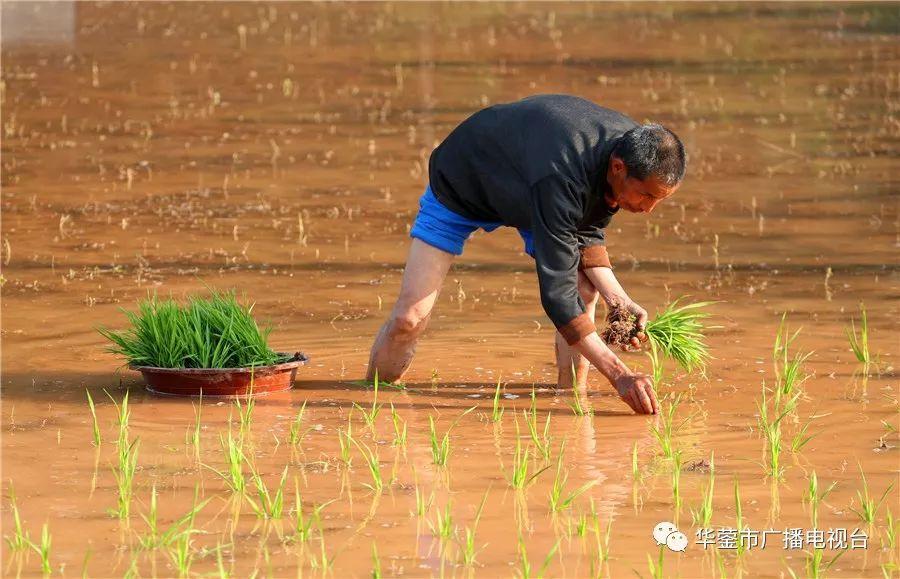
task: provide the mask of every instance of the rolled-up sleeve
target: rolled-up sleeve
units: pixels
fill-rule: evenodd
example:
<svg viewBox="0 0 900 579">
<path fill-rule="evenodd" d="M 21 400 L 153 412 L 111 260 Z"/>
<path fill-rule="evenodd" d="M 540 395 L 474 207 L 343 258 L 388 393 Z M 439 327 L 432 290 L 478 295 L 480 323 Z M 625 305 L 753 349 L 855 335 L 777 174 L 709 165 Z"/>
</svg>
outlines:
<svg viewBox="0 0 900 579">
<path fill-rule="evenodd" d="M 576 185 L 567 179 L 557 176 L 549 176 L 537 182 L 531 189 L 533 209 L 532 214 L 535 260 L 542 305 L 546 313 L 569 345 L 574 344 L 597 330 L 593 321 L 588 315 L 577 288 L 578 269 L 582 258 L 576 230 L 583 211 Z"/>
<path fill-rule="evenodd" d="M 605 229 L 599 226 L 590 226 L 585 228 L 579 229 L 576 235 L 578 239 L 580 250 L 580 258 L 579 270 L 596 267 L 605 267 L 612 268 L 605 242 Z"/>
</svg>

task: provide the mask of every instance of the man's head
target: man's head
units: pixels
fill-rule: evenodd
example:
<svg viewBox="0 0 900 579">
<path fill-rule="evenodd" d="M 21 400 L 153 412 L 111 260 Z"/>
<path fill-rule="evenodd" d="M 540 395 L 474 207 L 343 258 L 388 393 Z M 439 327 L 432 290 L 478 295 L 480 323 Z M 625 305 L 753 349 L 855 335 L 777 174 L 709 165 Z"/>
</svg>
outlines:
<svg viewBox="0 0 900 579">
<path fill-rule="evenodd" d="M 647 124 L 630 130 L 624 134 L 611 153 L 606 177 L 612 192 L 605 201 L 613 207 L 620 207 L 628 211 L 638 213 L 650 213 L 659 202 L 674 193 L 684 176 L 686 161 L 683 144 L 673 132 L 658 124 Z"/>
</svg>

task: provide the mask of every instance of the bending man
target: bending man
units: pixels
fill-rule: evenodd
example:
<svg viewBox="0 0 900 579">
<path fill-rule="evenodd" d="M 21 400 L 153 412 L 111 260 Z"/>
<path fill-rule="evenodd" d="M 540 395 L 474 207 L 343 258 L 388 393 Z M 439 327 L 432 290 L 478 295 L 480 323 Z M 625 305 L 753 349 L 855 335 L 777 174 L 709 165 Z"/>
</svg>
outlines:
<svg viewBox="0 0 900 579">
<path fill-rule="evenodd" d="M 555 341 L 559 386 L 585 385 L 590 362 L 612 383 L 621 398 L 637 413 L 656 413 L 658 406 L 650 377 L 630 370 L 597 335 L 594 317 L 600 297 L 609 305 L 623 307 L 636 316 L 641 331 L 647 322 L 647 312 L 630 298 L 614 276 L 605 245 L 605 229 L 620 208 L 632 213 L 650 213 L 657 204 L 675 192 L 685 173 L 685 147 L 674 133 L 658 124 L 641 125 L 622 114 L 577 97 L 565 95 L 536 95 L 519 101 L 485 108 L 464 121 L 432 152 L 429 165 L 429 184 L 420 200 L 420 209 L 411 231 L 412 241 L 397 303 L 376 338 L 371 351 L 367 377 L 371 380 L 377 370 L 380 380 L 399 381 L 411 363 L 417 341 L 426 326 L 438 294 L 454 257 L 462 253 L 465 241 L 476 228 L 491 231 L 503 225 L 518 228 L 527 252 L 535 261 L 542 306 L 557 329 Z M 640 347 L 637 337 L 631 345 Z"/>
</svg>

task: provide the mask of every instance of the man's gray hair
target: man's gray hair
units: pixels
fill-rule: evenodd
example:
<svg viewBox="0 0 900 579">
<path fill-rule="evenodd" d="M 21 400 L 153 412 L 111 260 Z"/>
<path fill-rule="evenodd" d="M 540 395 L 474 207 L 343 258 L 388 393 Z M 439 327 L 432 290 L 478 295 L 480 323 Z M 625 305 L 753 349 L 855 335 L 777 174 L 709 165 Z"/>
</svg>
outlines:
<svg viewBox="0 0 900 579">
<path fill-rule="evenodd" d="M 646 124 L 627 131 L 620 139 L 613 151 L 615 155 L 623 160 L 629 176 L 642 180 L 654 175 L 667 186 L 673 186 L 679 183 L 684 177 L 686 165 L 686 156 L 683 144 L 675 133 L 659 124 Z"/>
</svg>

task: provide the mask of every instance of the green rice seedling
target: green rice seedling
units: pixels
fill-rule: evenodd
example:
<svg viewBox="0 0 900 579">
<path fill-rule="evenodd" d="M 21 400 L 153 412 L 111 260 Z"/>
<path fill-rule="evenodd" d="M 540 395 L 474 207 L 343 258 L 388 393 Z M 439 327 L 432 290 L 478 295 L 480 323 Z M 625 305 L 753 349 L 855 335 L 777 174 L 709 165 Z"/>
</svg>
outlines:
<svg viewBox="0 0 900 579">
<path fill-rule="evenodd" d="M 537 579 L 543 578 L 545 573 L 557 552 L 562 539 L 558 540 L 545 557 L 541 567 L 535 572 L 532 568 L 531 564 L 529 560 L 525 543 L 520 532 L 518 540 L 518 548 L 520 565 L 518 570 L 518 574 L 521 579 L 530 579 L 533 577 Z"/>
<path fill-rule="evenodd" d="M 563 460 L 565 449 L 565 441 L 563 441 L 560 446 L 557 462 L 556 475 L 549 496 L 549 504 L 551 513 L 558 513 L 571 507 L 574 501 L 582 494 L 588 490 L 598 482 L 594 480 L 588 482 L 569 493 L 565 493 L 565 489 L 568 478 L 568 472 L 563 469 Z"/>
<path fill-rule="evenodd" d="M 17 505 L 15 494 L 11 482 L 10 484 L 10 506 L 13 518 L 14 526 L 14 532 L 12 536 L 6 536 L 5 539 L 10 550 L 14 552 L 23 551 L 27 549 L 32 543 L 28 534 L 23 525 Z"/>
<path fill-rule="evenodd" d="M 252 316 L 253 304 L 246 306 L 239 303 L 234 293 L 211 291 L 208 298 L 190 297 L 187 304 L 182 306 L 172 299 L 160 300 L 154 295 L 138 303 L 138 313 L 123 311 L 130 322 L 130 328 L 123 331 L 113 331 L 103 328 L 97 330 L 113 343 L 108 350 L 125 358 L 130 365 L 169 368 L 243 368 L 272 365 L 285 358 L 268 347 L 268 337 L 272 328 L 270 324 L 261 329 Z"/>
<path fill-rule="evenodd" d="M 95 405 L 89 390 L 85 390 L 89 407 L 92 417 L 93 438 L 93 442 L 95 446 L 99 447 L 101 443 L 101 434 L 95 408 Z"/>
<path fill-rule="evenodd" d="M 111 394 L 104 390 L 104 391 L 113 403 L 116 409 L 117 417 L 117 424 L 119 428 L 118 435 L 118 440 L 120 443 L 128 438 L 128 429 L 131 411 L 129 405 L 129 398 L 130 390 L 127 390 L 122 400 L 121 404 L 115 400 Z"/>
<path fill-rule="evenodd" d="M 450 451 L 450 446 L 449 431 L 445 434 L 443 438 L 439 440 L 437 436 L 436 429 L 433 417 L 429 415 L 431 449 L 432 453 L 433 463 L 439 466 L 445 466 L 449 457 Z"/>
<path fill-rule="evenodd" d="M 497 423 L 501 421 L 504 411 L 501 399 L 501 378 L 498 377 L 498 380 L 493 399 L 492 408 L 491 420 L 493 423 Z"/>
<path fill-rule="evenodd" d="M 423 518 L 427 513 L 433 504 L 435 497 L 434 490 L 427 498 L 418 485 L 416 486 L 415 490 L 416 508 L 416 517 Z"/>
<path fill-rule="evenodd" d="M 429 527 L 433 535 L 441 539 L 442 543 L 453 538 L 455 527 L 453 523 L 451 503 L 448 501 L 442 512 L 440 509 L 436 511 L 434 522 L 429 521 Z"/>
<path fill-rule="evenodd" d="M 819 506 L 835 487 L 837 483 L 833 482 L 824 492 L 820 493 L 819 490 L 817 475 L 813 470 L 809 478 L 807 491 L 804 498 L 810 505 L 811 520 L 813 528 L 817 528 L 818 520 L 818 512 Z"/>
<path fill-rule="evenodd" d="M 414 484 L 416 507 L 415 515 L 420 519 L 424 517 L 430 509 L 435 499 L 435 493 L 433 489 L 431 493 L 427 498 L 418 483 L 416 468 L 413 468 Z"/>
<path fill-rule="evenodd" d="M 251 472 L 251 476 L 257 491 L 257 496 L 258 502 L 247 496 L 247 500 L 259 519 L 281 519 L 283 515 L 284 505 L 284 488 L 288 471 L 287 465 L 284 469 L 278 485 L 275 489 L 273 493 L 265 483 L 259 473 L 252 464 L 248 462 Z"/>
<path fill-rule="evenodd" d="M 786 326 L 786 312 L 782 317 L 776 336 L 773 352 L 773 365 L 777 381 L 775 392 L 776 405 L 780 406 L 782 398 L 791 398 L 795 396 L 795 390 L 811 376 L 803 370 L 803 366 L 813 352 L 805 352 L 797 351 L 792 357 L 789 352 L 791 346 L 800 333 L 799 329 L 791 335 Z"/>
<path fill-rule="evenodd" d="M 716 566 L 719 573 L 720 579 L 728 579 L 728 569 L 725 558 L 722 554 L 722 551 L 717 549 L 715 552 L 716 560 Z"/>
<path fill-rule="evenodd" d="M 871 356 L 869 350 L 867 315 L 864 304 L 860 302 L 860 308 L 861 318 L 859 332 L 857 333 L 854 320 L 851 318 L 851 328 L 845 329 L 850 345 L 852 351 L 859 362 L 863 364 L 867 369 L 871 362 Z"/>
<path fill-rule="evenodd" d="M 392 421 L 394 432 L 394 438 L 391 444 L 405 452 L 407 445 L 407 436 L 408 426 L 406 421 L 396 411 L 392 403 L 390 404 Z"/>
<path fill-rule="evenodd" d="M 806 557 L 805 568 L 805 577 L 808 579 L 821 579 L 825 577 L 827 572 L 834 564 L 848 549 L 844 548 L 826 563 L 824 559 L 824 549 L 815 549 Z M 798 577 L 792 569 L 787 569 L 792 578 L 798 579 Z"/>
<path fill-rule="evenodd" d="M 118 493 L 117 508 L 111 512 L 120 519 L 128 519 L 130 515 L 130 508 L 133 491 L 133 482 L 136 469 L 139 440 L 129 441 L 129 426 L 130 416 L 129 397 L 130 391 L 126 391 L 120 405 L 107 391 L 107 396 L 111 399 L 116 408 L 119 428 L 117 443 L 117 465 L 114 470 Z"/>
<path fill-rule="evenodd" d="M 651 376 L 654 384 L 657 388 L 663 383 L 664 377 L 664 370 L 663 361 L 659 354 L 658 348 L 655 341 L 650 341 L 650 347 L 647 353 L 647 355 L 651 363 Z"/>
<path fill-rule="evenodd" d="M 48 523 L 45 522 L 42 527 L 40 544 L 31 543 L 32 548 L 37 552 L 41 560 L 42 574 L 47 575 L 52 574 L 52 569 L 50 561 L 52 541 L 52 537 L 49 531 Z"/>
<path fill-rule="evenodd" d="M 771 410 L 767 394 L 768 390 L 764 382 L 762 388 L 762 398 L 757 403 L 759 413 L 758 425 L 766 444 L 767 472 L 773 479 L 780 480 L 785 472 L 780 460 L 783 447 L 783 440 L 781 424 L 785 417 L 789 415 L 795 407 L 800 393 L 795 393 L 791 399 L 785 402 L 776 397 Z"/>
<path fill-rule="evenodd" d="M 589 414 L 591 410 L 587 403 L 582 400 L 577 381 L 577 376 L 574 362 L 571 367 L 572 373 L 572 388 L 573 398 L 572 402 L 568 402 L 569 407 L 570 407 L 575 415 L 580 417 Z"/>
<path fill-rule="evenodd" d="M 516 444 L 516 453 L 513 457 L 513 462 L 512 473 L 509 478 L 509 484 L 512 488 L 522 490 L 534 480 L 538 473 L 528 476 L 528 465 L 531 453 L 531 449 L 527 448 L 522 453 L 522 443 L 517 441 Z"/>
<path fill-rule="evenodd" d="M 220 443 L 226 462 L 226 472 L 219 471 L 209 466 L 206 466 L 223 479 L 234 494 L 239 495 L 243 495 L 246 488 L 246 481 L 243 468 L 245 457 L 243 450 L 243 441 L 240 437 L 236 439 L 233 435 L 230 426 L 226 437 L 219 434 Z"/>
<path fill-rule="evenodd" d="M 383 405 L 378 403 L 379 382 L 378 375 L 376 370 L 373 383 L 374 387 L 374 393 L 372 401 L 371 408 L 367 410 L 354 402 L 353 407 L 361 413 L 366 425 L 370 430 L 374 429 L 375 423 Z"/>
<path fill-rule="evenodd" d="M 893 516 L 889 507 L 886 514 L 886 525 L 884 531 L 884 537 L 883 542 L 885 546 L 889 551 L 893 552 L 897 543 L 897 531 L 898 521 Z"/>
<path fill-rule="evenodd" d="M 320 545 L 319 553 L 313 556 L 310 561 L 312 568 L 318 570 L 323 574 L 328 573 L 332 568 L 336 554 L 331 557 L 327 556 L 324 534 L 320 534 L 319 541 L 319 547 Z"/>
<path fill-rule="evenodd" d="M 572 530 L 572 526 L 573 520 L 570 520 L 570 535 L 575 535 L 582 539 L 586 538 L 589 524 L 589 517 L 587 513 L 581 512 L 574 520 L 574 533 Z"/>
<path fill-rule="evenodd" d="M 365 461 L 370 473 L 372 480 L 372 484 L 364 483 L 365 486 L 378 495 L 383 491 L 384 485 L 380 469 L 379 458 L 377 450 L 374 451 L 364 443 L 351 439 L 363 455 Z"/>
<path fill-rule="evenodd" d="M 118 492 L 117 507 L 113 512 L 119 519 L 128 519 L 130 515 L 130 510 L 133 494 L 133 484 L 137 463 L 139 439 L 130 442 L 125 438 L 119 441 L 117 448 L 118 464 L 114 471 L 115 478 Z"/>
<path fill-rule="evenodd" d="M 710 315 L 702 310 L 715 302 L 698 302 L 680 306 L 681 297 L 667 305 L 663 311 L 647 323 L 645 332 L 651 343 L 664 355 L 673 360 L 688 373 L 698 368 L 701 373 L 705 373 L 706 366 L 710 357 L 704 334 L 705 328 L 703 322 Z"/>
<path fill-rule="evenodd" d="M 139 561 L 140 553 L 134 553 L 131 558 L 131 560 L 128 567 L 123 574 L 123 579 L 139 579 Z M 86 572 L 82 574 L 83 579 L 87 579 L 88 576 Z"/>
<path fill-rule="evenodd" d="M 377 548 L 375 543 L 373 540 L 372 546 L 373 568 L 371 575 L 372 579 L 382 579 L 382 574 L 380 560 L 378 554 Z"/>
<path fill-rule="evenodd" d="M 682 465 L 681 450 L 677 450 L 673 452 L 672 461 L 671 482 L 673 497 L 673 502 L 676 512 L 680 512 L 682 501 L 680 491 L 680 477 Z"/>
<path fill-rule="evenodd" d="M 95 553 L 92 552 L 90 546 L 84 554 L 84 561 L 81 562 L 81 579 L 87 579 L 88 576 L 87 567 L 91 560 L 91 556 Z"/>
<path fill-rule="evenodd" d="M 295 514 L 294 533 L 293 540 L 303 543 L 308 543 L 312 538 L 313 526 L 320 527 L 321 523 L 321 513 L 327 506 L 336 501 L 336 499 L 329 500 L 324 503 L 314 506 L 310 514 L 305 515 L 303 511 L 303 505 L 298 482 L 295 478 Z"/>
<path fill-rule="evenodd" d="M 895 484 L 893 480 L 881 496 L 877 501 L 870 494 L 865 474 L 860 464 L 858 463 L 861 476 L 863 489 L 861 493 L 858 489 L 857 494 L 859 502 L 859 509 L 851 507 L 851 510 L 859 516 L 861 520 L 871 526 L 875 521 L 878 509 Z"/>
<path fill-rule="evenodd" d="M 167 547 L 167 553 L 173 565 L 176 569 L 180 577 L 189 577 L 195 554 L 192 545 L 192 535 L 198 532 L 194 527 L 195 516 L 208 501 L 198 504 L 200 490 L 199 483 L 195 489 L 192 509 L 181 519 L 180 530 L 171 537 Z"/>
<path fill-rule="evenodd" d="M 158 523 L 157 491 L 154 483 L 151 492 L 151 498 L 148 516 L 141 514 L 141 518 L 145 521 L 149 529 L 148 534 L 138 537 L 139 543 L 144 550 L 155 550 L 159 548 L 168 548 L 177 537 L 185 530 L 183 527 L 192 523 L 196 516 L 208 503 L 212 499 L 207 499 L 200 503 L 195 502 L 200 491 L 198 486 L 195 492 L 195 500 L 191 510 L 176 520 L 166 530 L 161 530 Z"/>
<path fill-rule="evenodd" d="M 632 469 L 632 476 L 634 481 L 639 481 L 641 477 L 638 458 L 638 446 L 636 442 L 634 442 L 632 450 L 632 459 L 631 463 Z"/>
<path fill-rule="evenodd" d="M 476 512 L 475 517 L 471 526 L 467 526 L 464 530 L 464 541 L 461 549 L 464 565 L 470 567 L 475 564 L 477 554 L 483 550 L 488 545 L 486 544 L 479 548 L 476 548 L 475 540 L 477 529 L 490 489 L 487 490 Z"/>
<path fill-rule="evenodd" d="M 710 464 L 708 481 L 702 492 L 702 500 L 700 504 L 696 509 L 691 508 L 691 513 L 694 526 L 704 528 L 710 527 L 713 511 L 713 502 L 715 479 L 714 454 L 711 454 L 709 464 Z"/>
<path fill-rule="evenodd" d="M 240 398 L 235 398 L 234 405 L 239 417 L 240 425 L 240 434 L 243 439 L 251 430 L 253 414 L 255 407 L 255 400 L 252 396 L 252 384 L 253 380 L 251 376 L 251 385 L 250 392 L 246 397 L 246 402 L 242 403 Z"/>
<path fill-rule="evenodd" d="M 681 400 L 683 394 L 679 394 L 671 398 L 670 404 L 664 405 L 660 413 L 660 426 L 651 425 L 651 431 L 659 443 L 661 451 L 666 458 L 671 459 L 674 451 L 673 437 L 675 433 L 688 423 L 691 417 L 687 417 L 676 426 L 674 418 Z"/>
<path fill-rule="evenodd" d="M 434 418 L 429 415 L 430 433 L 430 439 L 433 463 L 438 466 L 445 467 L 447 464 L 451 450 L 450 434 L 452 430 L 465 415 L 472 411 L 478 407 L 471 407 L 462 413 L 450 426 L 442 437 L 438 438 L 435 425 Z"/>
<path fill-rule="evenodd" d="M 545 461 L 550 461 L 552 438 L 550 434 L 551 414 L 549 411 L 544 425 L 543 430 L 539 430 L 537 421 L 536 410 L 529 412 L 522 412 L 525 416 L 525 422 L 528 427 L 531 438 L 538 453 Z"/>
<path fill-rule="evenodd" d="M 224 562 L 223 553 L 224 547 L 221 543 L 217 543 L 215 551 L 216 551 L 216 572 L 219 578 L 220 579 L 228 579 L 231 575 L 230 571 L 226 570 Z"/>
<path fill-rule="evenodd" d="M 814 438 L 818 435 L 818 433 L 808 434 L 808 430 L 813 420 L 808 420 L 794 436 L 791 441 L 791 451 L 793 454 L 797 454 Z"/>
<path fill-rule="evenodd" d="M 738 479 L 735 476 L 734 481 L 735 520 L 735 527 L 738 531 L 738 535 L 740 538 L 741 532 L 745 529 L 742 511 L 742 506 Z M 742 540 L 737 540 L 736 551 L 739 556 L 743 555 L 746 549 L 746 546 Z"/>
<path fill-rule="evenodd" d="M 201 391 L 198 404 L 195 406 L 193 402 L 191 402 L 195 417 L 194 427 L 186 433 L 186 443 L 194 449 L 195 458 L 199 461 L 201 448 L 200 444 L 201 440 L 201 430 L 202 424 L 201 420 L 202 406 L 202 391 Z"/>
<path fill-rule="evenodd" d="M 758 424 L 760 431 L 763 435 L 766 442 L 766 456 L 768 459 L 768 474 L 777 479 L 782 477 L 783 468 L 780 464 L 780 458 L 782 439 L 782 434 L 780 423 L 787 413 L 784 412 L 774 419 L 770 418 L 769 413 L 769 405 L 766 399 L 766 388 L 763 384 L 763 397 L 762 402 L 756 402 L 759 410 Z"/>
<path fill-rule="evenodd" d="M 114 469 L 120 493 L 120 507 L 122 506 L 121 501 L 130 495 L 131 484 L 136 466 L 136 446 L 137 440 L 130 442 L 128 433 L 130 416 L 129 399 L 129 391 L 127 391 L 120 405 L 107 391 L 107 395 L 112 401 L 116 408 L 118 420 L 117 456 L 118 460 L 118 469 Z M 119 509 L 120 517 L 126 518 L 128 514 Z M 127 504 L 131 503 L 129 498 Z"/>
<path fill-rule="evenodd" d="M 612 521 L 608 522 L 604 533 L 601 530 L 601 526 L 599 516 L 595 511 L 592 498 L 591 506 L 592 514 L 592 528 L 595 546 L 596 557 L 592 560 L 592 566 L 596 560 L 598 569 L 592 571 L 592 575 L 598 576 L 600 569 L 609 559 L 610 555 L 610 545 Z"/>
<path fill-rule="evenodd" d="M 295 447 L 299 445 L 307 431 L 302 431 L 302 425 L 307 403 L 305 399 L 301 407 L 291 424 L 289 435 L 289 443 Z"/>
<path fill-rule="evenodd" d="M 647 557 L 650 577 L 654 579 L 662 579 L 665 577 L 664 572 L 664 552 L 665 546 L 660 546 L 657 563 L 656 564 L 648 552 Z"/>
<path fill-rule="evenodd" d="M 155 549 L 159 544 L 158 512 L 157 507 L 157 494 L 156 485 L 154 484 L 151 490 L 151 495 L 149 512 L 147 516 L 141 514 L 141 516 L 147 524 L 150 530 L 149 534 L 145 537 L 139 537 L 139 541 L 143 549 Z"/>
<path fill-rule="evenodd" d="M 350 420 L 350 416 L 348 416 L 348 421 L 346 430 L 338 428 L 338 435 L 340 451 L 340 458 L 342 463 L 348 468 L 350 467 L 352 460 L 351 452 L 353 443 L 352 430 L 352 424 Z"/>
<path fill-rule="evenodd" d="M 190 571 L 193 564 L 195 554 L 192 545 L 192 534 L 197 531 L 189 529 L 180 532 L 176 537 L 167 551 L 168 555 L 180 578 L 185 578 L 190 576 Z"/>
<path fill-rule="evenodd" d="M 524 489 L 532 483 L 541 473 L 550 468 L 549 464 L 533 473 L 529 474 L 530 467 L 531 449 L 527 448 L 523 450 L 519 434 L 518 422 L 516 420 L 516 447 L 513 459 L 512 471 L 508 479 L 510 486 L 515 489 L 520 490 Z"/>
<path fill-rule="evenodd" d="M 797 388 L 811 376 L 802 370 L 804 362 L 812 355 L 812 352 L 804 353 L 799 352 L 791 359 L 785 361 L 780 379 L 779 387 L 777 391 L 779 400 L 793 397 Z"/>
<path fill-rule="evenodd" d="M 115 344 L 109 349 L 113 354 L 123 355 L 131 364 L 173 368 L 180 366 L 187 355 L 186 343 L 179 329 L 183 326 L 184 315 L 176 302 L 169 300 L 160 302 L 155 296 L 149 296 L 148 299 L 139 303 L 139 314 L 124 311 L 132 326 L 129 331 L 118 333 L 99 328 L 100 333 Z"/>
</svg>

